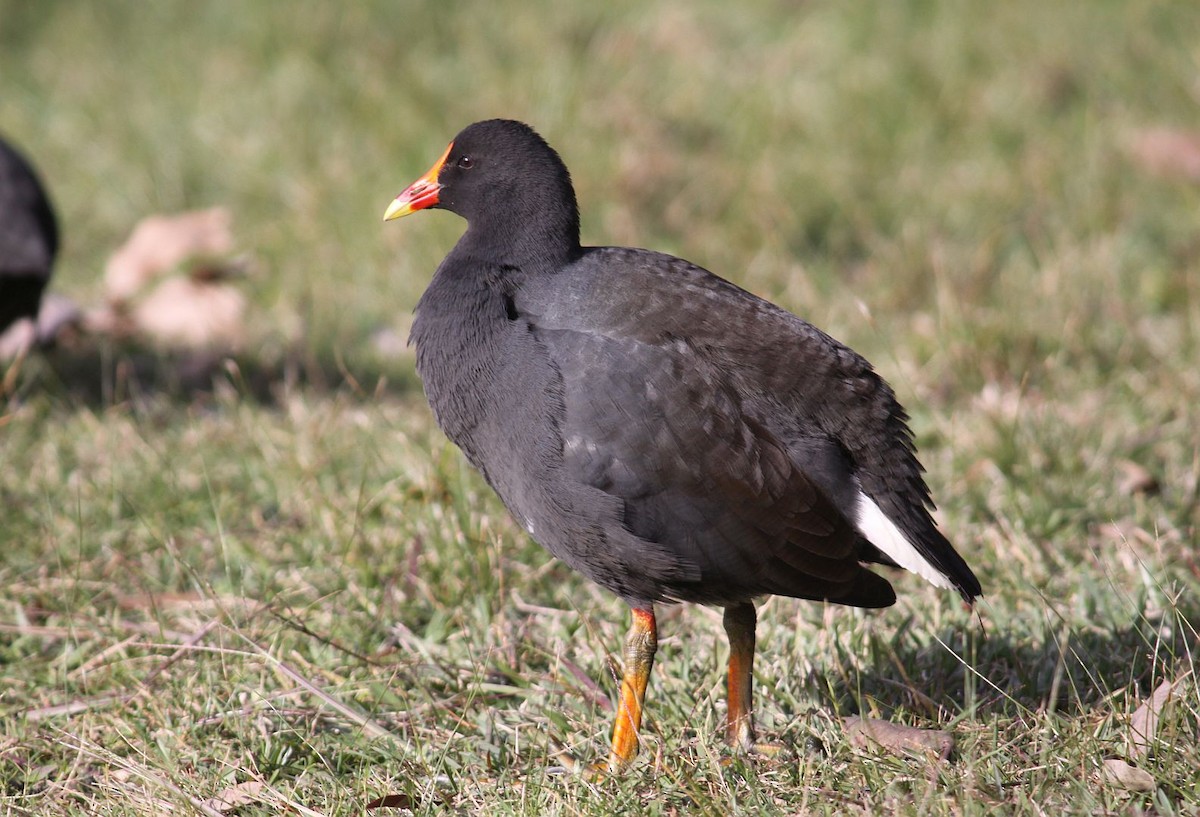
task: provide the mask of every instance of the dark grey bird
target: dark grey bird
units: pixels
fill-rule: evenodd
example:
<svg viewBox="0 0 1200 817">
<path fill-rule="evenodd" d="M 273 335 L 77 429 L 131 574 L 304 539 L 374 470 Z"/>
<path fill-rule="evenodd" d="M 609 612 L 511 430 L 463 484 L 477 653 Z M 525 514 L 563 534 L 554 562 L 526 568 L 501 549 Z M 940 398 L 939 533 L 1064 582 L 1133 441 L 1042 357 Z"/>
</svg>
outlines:
<svg viewBox="0 0 1200 817">
<path fill-rule="evenodd" d="M 21 317 L 36 318 L 44 288 L 50 276 L 59 245 L 59 234 L 55 215 L 45 190 L 31 164 L 11 145 L 0 138 L 0 334 Z"/>
<path fill-rule="evenodd" d="M 877 609 L 895 603 L 894 589 L 869 563 L 903 567 L 971 601 L 981 593 L 980 583 L 931 518 L 932 504 L 902 408 L 890 388 L 865 359 L 807 322 L 685 260 L 641 249 L 580 246 L 578 206 L 568 170 L 556 152 L 526 124 L 492 119 L 463 129 L 431 169 L 391 202 L 385 220 L 428 208 L 448 209 L 467 220 L 467 230 L 440 265 L 419 302 L 411 336 L 426 397 L 441 428 L 482 474 L 520 524 L 553 555 L 625 600 L 634 611 L 608 768 L 617 771 L 633 759 L 657 640 L 654 604 L 683 601 L 722 605 L 729 643 L 727 735 L 736 746 L 753 748 L 751 689 L 756 617 L 753 598 L 773 594 Z"/>
</svg>

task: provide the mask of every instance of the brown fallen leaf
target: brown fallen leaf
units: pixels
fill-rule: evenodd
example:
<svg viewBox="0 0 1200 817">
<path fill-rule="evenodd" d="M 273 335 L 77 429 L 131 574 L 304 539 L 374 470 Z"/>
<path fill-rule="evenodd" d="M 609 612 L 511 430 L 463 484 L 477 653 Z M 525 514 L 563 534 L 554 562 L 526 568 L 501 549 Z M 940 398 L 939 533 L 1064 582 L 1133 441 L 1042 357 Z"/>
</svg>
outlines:
<svg viewBox="0 0 1200 817">
<path fill-rule="evenodd" d="M 266 787 L 264 783 L 257 781 L 247 781 L 229 786 L 218 794 L 203 802 L 204 807 L 223 814 L 228 813 L 242 805 L 260 801 L 262 793 Z"/>
<path fill-rule="evenodd" d="M 156 215 L 145 218 L 136 225 L 129 238 L 109 259 L 105 273 L 105 292 L 109 302 L 122 303 L 129 301 L 152 280 L 192 256 L 220 256 L 228 254 L 233 248 L 230 213 L 224 206 L 205 210 L 188 212 L 172 216 Z"/>
<path fill-rule="evenodd" d="M 10 360 L 28 352 L 34 347 L 47 348 L 61 344 L 69 346 L 76 343 L 85 329 L 85 314 L 70 297 L 51 291 L 43 296 L 36 319 L 24 318 L 13 323 L 0 336 L 0 360 Z"/>
<path fill-rule="evenodd" d="M 1117 485 L 1120 492 L 1127 495 L 1139 494 L 1154 494 L 1159 492 L 1160 484 L 1157 478 L 1147 469 L 1138 463 L 1128 460 L 1120 460 L 1115 464 L 1120 473 Z"/>
<path fill-rule="evenodd" d="M 400 808 L 412 810 L 416 808 L 415 801 L 410 795 L 402 793 L 390 794 L 379 797 L 369 802 L 365 806 L 365 810 L 373 810 L 381 808 Z"/>
<path fill-rule="evenodd" d="M 1157 785 L 1155 779 L 1149 773 L 1130 764 L 1123 760 L 1114 758 L 1103 760 L 1103 777 L 1106 782 L 1117 785 L 1132 791 L 1154 791 Z"/>
<path fill-rule="evenodd" d="M 843 718 L 843 728 L 853 745 L 859 748 L 867 748 L 874 745 L 894 751 L 914 750 L 925 752 L 932 752 L 942 757 L 948 757 L 954 748 L 954 737 L 949 731 L 914 728 L 876 719 L 852 716 Z"/>
<path fill-rule="evenodd" d="M 83 321 L 83 313 L 77 304 L 69 297 L 59 293 L 52 292 L 43 296 L 37 319 L 37 343 L 42 346 L 49 346 L 56 343 L 65 336 L 80 329 Z"/>
<path fill-rule="evenodd" d="M 1132 136 L 1129 146 L 1130 155 L 1145 171 L 1165 178 L 1200 181 L 1200 132 L 1170 127 L 1156 127 L 1142 130 Z"/>
<path fill-rule="evenodd" d="M 32 318 L 23 318 L 16 321 L 0 334 L 0 361 L 16 360 L 25 356 L 35 346 L 37 338 L 37 326 Z"/>
<path fill-rule="evenodd" d="M 1165 681 L 1159 685 L 1151 696 L 1131 715 L 1129 741 L 1129 759 L 1136 760 L 1145 756 L 1150 752 L 1156 739 L 1159 721 L 1162 711 L 1176 689 L 1190 674 L 1190 672 L 1173 681 Z"/>
<path fill-rule="evenodd" d="M 130 316 L 134 330 L 161 344 L 174 348 L 236 350 L 243 342 L 246 300 L 240 291 L 228 284 L 204 282 L 181 276 L 172 276 L 164 281 L 135 306 Z"/>
</svg>

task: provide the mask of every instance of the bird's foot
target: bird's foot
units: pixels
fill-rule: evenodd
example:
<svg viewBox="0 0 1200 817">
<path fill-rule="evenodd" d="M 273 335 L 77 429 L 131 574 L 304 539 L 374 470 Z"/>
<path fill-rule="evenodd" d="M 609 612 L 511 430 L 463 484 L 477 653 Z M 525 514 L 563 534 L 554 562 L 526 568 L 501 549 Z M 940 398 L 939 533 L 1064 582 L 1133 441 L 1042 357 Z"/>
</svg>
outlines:
<svg viewBox="0 0 1200 817">
<path fill-rule="evenodd" d="M 750 756 L 771 759 L 779 759 L 785 756 L 790 752 L 789 747 L 779 742 L 757 741 L 745 750 Z"/>
<path fill-rule="evenodd" d="M 558 764 L 557 768 L 568 774 L 581 776 L 584 780 L 593 783 L 599 783 L 612 778 L 618 778 L 628 769 L 632 762 L 632 757 L 628 760 L 622 760 L 610 758 L 605 761 L 585 762 L 578 759 L 564 748 L 558 747 L 554 754 Z"/>
<path fill-rule="evenodd" d="M 721 765 L 726 766 L 732 765 L 739 758 L 745 758 L 753 760 L 762 760 L 770 762 L 778 762 L 788 759 L 794 752 L 792 747 L 784 743 L 771 741 L 754 741 L 747 744 L 741 744 L 733 746 L 734 754 L 721 760 Z"/>
</svg>

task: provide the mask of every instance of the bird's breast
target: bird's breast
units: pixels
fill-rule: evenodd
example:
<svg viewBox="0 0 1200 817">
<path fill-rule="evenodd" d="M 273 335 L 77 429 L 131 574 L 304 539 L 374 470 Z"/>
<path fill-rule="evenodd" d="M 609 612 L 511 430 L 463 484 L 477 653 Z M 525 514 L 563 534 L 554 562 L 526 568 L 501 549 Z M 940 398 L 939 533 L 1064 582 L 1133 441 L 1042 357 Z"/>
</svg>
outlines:
<svg viewBox="0 0 1200 817">
<path fill-rule="evenodd" d="M 450 305 L 423 298 L 412 331 L 418 373 L 431 408 L 440 427 L 512 508 L 509 495 L 524 490 L 523 484 L 546 465 L 548 454 L 561 448 L 555 436 L 561 418 L 555 416 L 557 373 L 527 325 L 520 319 L 510 319 L 503 300 L 482 294 L 472 299 L 460 298 Z"/>
</svg>

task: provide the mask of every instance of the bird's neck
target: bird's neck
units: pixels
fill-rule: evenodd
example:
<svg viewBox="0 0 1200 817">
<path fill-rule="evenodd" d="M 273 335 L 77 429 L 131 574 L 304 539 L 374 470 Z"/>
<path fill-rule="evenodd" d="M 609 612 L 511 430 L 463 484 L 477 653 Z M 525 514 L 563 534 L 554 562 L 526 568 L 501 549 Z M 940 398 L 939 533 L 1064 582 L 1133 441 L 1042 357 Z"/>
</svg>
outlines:
<svg viewBox="0 0 1200 817">
<path fill-rule="evenodd" d="M 559 269 L 577 258 L 580 252 L 578 213 L 574 209 L 554 212 L 522 213 L 519 206 L 509 210 L 493 214 L 486 220 L 473 220 L 454 250 L 459 253 L 505 268 L 521 271 L 528 275 L 547 274 Z"/>
</svg>

